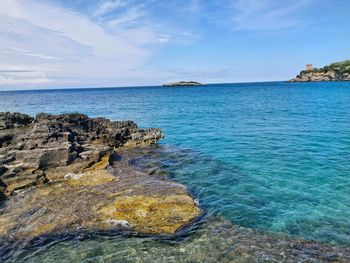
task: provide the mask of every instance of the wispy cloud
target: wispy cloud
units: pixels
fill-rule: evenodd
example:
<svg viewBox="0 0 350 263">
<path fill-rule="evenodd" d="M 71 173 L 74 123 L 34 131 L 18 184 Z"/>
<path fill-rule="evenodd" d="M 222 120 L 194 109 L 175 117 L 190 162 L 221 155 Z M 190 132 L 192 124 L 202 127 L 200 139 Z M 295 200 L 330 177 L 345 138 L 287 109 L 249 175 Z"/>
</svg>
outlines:
<svg viewBox="0 0 350 263">
<path fill-rule="evenodd" d="M 264 0 L 237 0 L 231 4 L 234 26 L 234 30 L 273 30 L 293 28 L 304 25 L 306 21 L 305 17 L 302 16 L 300 11 L 307 7 L 314 0 L 308 0 L 294 1 L 288 0 L 284 1 Z"/>
<path fill-rule="evenodd" d="M 103 2 L 98 5 L 96 9 L 93 13 L 93 16 L 98 17 L 100 17 L 110 13 L 126 6 L 127 4 L 125 0 L 115 0 L 113 1 L 109 1 Z"/>
<path fill-rule="evenodd" d="M 31 70 L 0 70 L 0 83 L 3 85 L 7 85 L 11 86 L 15 85 L 34 84 L 48 84 L 50 81 L 45 74 L 39 71 Z"/>
</svg>

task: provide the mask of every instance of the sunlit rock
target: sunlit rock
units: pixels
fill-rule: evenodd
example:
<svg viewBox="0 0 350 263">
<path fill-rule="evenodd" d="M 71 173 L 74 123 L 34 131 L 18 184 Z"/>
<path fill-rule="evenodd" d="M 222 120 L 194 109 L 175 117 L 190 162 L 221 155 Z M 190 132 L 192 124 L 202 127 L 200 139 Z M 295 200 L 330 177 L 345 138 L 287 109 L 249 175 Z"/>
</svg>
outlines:
<svg viewBox="0 0 350 263">
<path fill-rule="evenodd" d="M 41 114 L 33 118 L 20 115 L 23 120 L 14 123 L 12 115 L 0 113 L 0 120 L 4 119 L 0 135 L 11 134 L 0 148 L 0 200 L 12 194 L 2 205 L 0 212 L 0 239 L 21 240 L 56 234 L 73 233 L 77 231 L 92 231 L 125 230 L 146 234 L 172 234 L 201 214 L 201 211 L 183 185 L 171 181 L 162 176 L 137 169 L 129 164 L 147 154 L 147 149 L 143 146 L 155 143 L 164 136 L 160 129 L 140 130 L 134 122 L 112 122 L 104 118 L 91 119 L 81 114 L 73 114 L 55 115 Z"/>
<path fill-rule="evenodd" d="M 152 197 L 139 195 L 133 196 L 125 196 L 116 198 L 114 202 L 104 207 L 99 211 L 101 215 L 109 220 L 122 220 L 127 222 L 133 226 L 135 230 L 143 233 L 152 234 L 160 234 L 164 233 L 169 234 L 173 233 L 182 226 L 188 223 L 200 214 L 200 209 L 195 205 L 194 201 L 189 195 L 184 194 L 182 195 L 175 195 Z"/>
</svg>

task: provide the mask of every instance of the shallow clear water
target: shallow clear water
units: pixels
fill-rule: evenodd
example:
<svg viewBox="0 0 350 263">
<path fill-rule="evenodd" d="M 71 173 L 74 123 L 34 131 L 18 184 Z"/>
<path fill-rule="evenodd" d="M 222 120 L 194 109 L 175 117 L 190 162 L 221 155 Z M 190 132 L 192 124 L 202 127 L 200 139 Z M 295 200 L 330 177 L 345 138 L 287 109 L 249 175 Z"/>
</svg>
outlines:
<svg viewBox="0 0 350 263">
<path fill-rule="evenodd" d="M 167 88 L 157 87 L 106 89 L 43 91 L 0 92 L 0 111 L 18 111 L 33 114 L 40 112 L 59 113 L 77 111 L 93 116 L 104 116 L 115 120 L 126 119 L 133 119 L 142 127 L 162 127 L 167 138 L 160 143 L 164 146 L 163 153 L 157 158 L 161 167 L 169 172 L 175 180 L 185 183 L 203 207 L 211 213 L 223 216 L 238 225 L 276 232 L 282 232 L 304 238 L 329 242 L 350 244 L 350 83 L 343 82 L 333 83 L 276 83 L 263 83 L 210 85 L 202 87 L 181 87 Z"/>
</svg>

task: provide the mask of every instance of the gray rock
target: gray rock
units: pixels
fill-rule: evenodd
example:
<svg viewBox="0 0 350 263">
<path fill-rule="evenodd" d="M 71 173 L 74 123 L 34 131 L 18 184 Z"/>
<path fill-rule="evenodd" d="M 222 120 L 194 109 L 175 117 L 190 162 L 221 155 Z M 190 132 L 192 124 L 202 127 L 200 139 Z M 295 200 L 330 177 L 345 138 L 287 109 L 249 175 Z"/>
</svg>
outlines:
<svg viewBox="0 0 350 263">
<path fill-rule="evenodd" d="M 135 122 L 131 121 L 113 121 L 103 118 L 90 118 L 86 115 L 77 113 L 56 115 L 42 113 L 33 118 L 27 115 L 19 113 L 7 113 L 0 113 L 0 176 L 9 191 L 12 191 L 47 182 L 45 172 L 37 174 L 37 171 L 44 171 L 51 168 L 62 167 L 77 162 L 81 162 L 96 163 L 105 155 L 112 152 L 116 148 L 124 146 L 132 146 L 155 143 L 163 137 L 161 129 L 139 129 Z"/>
<path fill-rule="evenodd" d="M 68 145 L 64 146 L 52 148 L 51 148 L 41 154 L 38 165 L 38 168 L 45 168 L 61 166 L 67 165 L 71 159 L 74 153 L 75 156 L 77 152 L 74 152 L 70 153 L 70 147 L 71 146 Z"/>
<path fill-rule="evenodd" d="M 33 121 L 33 118 L 25 114 L 19 113 L 1 112 L 0 115 L 0 130 L 2 129 L 6 129 L 24 126 L 27 125 Z"/>
</svg>

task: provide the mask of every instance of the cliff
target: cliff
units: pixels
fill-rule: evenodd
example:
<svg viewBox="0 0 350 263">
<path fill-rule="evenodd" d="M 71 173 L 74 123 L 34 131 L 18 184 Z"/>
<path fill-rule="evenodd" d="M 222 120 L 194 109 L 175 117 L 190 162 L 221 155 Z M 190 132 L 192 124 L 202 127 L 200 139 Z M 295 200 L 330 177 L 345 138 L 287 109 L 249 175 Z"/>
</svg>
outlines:
<svg viewBox="0 0 350 263">
<path fill-rule="evenodd" d="M 333 63 L 322 68 L 315 68 L 311 70 L 304 70 L 299 73 L 296 77 L 288 81 L 291 82 L 309 82 L 332 81 L 350 81 L 350 60 L 346 60 L 341 62 Z"/>
</svg>

